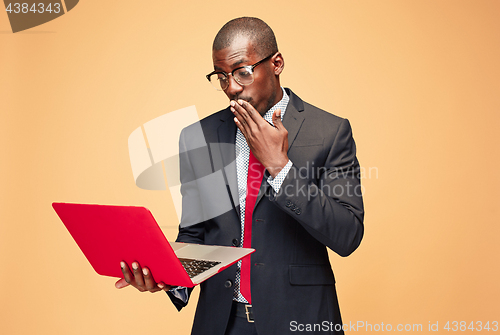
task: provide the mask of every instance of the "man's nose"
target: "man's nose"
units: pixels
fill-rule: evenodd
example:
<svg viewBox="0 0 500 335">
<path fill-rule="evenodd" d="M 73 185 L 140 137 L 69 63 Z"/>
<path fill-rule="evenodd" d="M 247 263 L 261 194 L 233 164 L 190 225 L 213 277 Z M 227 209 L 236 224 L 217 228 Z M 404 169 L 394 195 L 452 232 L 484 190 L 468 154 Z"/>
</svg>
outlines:
<svg viewBox="0 0 500 335">
<path fill-rule="evenodd" d="M 232 99 L 238 95 L 243 90 L 243 86 L 238 83 L 231 74 L 228 79 L 228 86 L 225 91 L 226 95 L 231 99 Z"/>
</svg>

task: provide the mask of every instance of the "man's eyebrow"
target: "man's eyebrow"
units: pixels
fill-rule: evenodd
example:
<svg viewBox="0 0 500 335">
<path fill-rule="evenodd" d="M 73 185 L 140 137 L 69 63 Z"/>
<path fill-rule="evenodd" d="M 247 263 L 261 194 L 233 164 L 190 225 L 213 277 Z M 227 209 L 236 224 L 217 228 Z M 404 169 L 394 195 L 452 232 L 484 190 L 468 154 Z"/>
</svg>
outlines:
<svg viewBox="0 0 500 335">
<path fill-rule="evenodd" d="M 242 60 L 239 60 L 232 64 L 233 69 L 234 68 L 239 65 L 245 62 L 248 62 L 248 60 L 244 59 L 240 59 Z"/>
<path fill-rule="evenodd" d="M 240 60 L 239 60 L 232 64 L 231 66 L 234 70 L 236 68 L 241 64 L 249 61 L 246 59 L 242 59 Z M 215 71 L 219 71 L 223 72 L 222 68 L 218 67 L 219 66 L 214 65 L 214 69 Z"/>
</svg>

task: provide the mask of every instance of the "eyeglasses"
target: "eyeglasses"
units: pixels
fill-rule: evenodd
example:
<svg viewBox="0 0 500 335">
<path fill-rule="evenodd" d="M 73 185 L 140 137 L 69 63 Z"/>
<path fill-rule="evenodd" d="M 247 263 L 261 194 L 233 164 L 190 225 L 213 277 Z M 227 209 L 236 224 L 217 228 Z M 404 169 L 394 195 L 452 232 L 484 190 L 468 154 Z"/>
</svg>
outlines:
<svg viewBox="0 0 500 335">
<path fill-rule="evenodd" d="M 229 85 L 229 75 L 233 76 L 233 77 L 238 84 L 243 86 L 252 84 L 254 81 L 254 77 L 253 73 L 255 68 L 260 64 L 271 58 L 275 54 L 272 54 L 267 57 L 252 65 L 243 66 L 235 69 L 230 73 L 228 73 L 221 71 L 214 71 L 206 76 L 206 77 L 216 90 L 221 91 L 226 90 Z"/>
</svg>

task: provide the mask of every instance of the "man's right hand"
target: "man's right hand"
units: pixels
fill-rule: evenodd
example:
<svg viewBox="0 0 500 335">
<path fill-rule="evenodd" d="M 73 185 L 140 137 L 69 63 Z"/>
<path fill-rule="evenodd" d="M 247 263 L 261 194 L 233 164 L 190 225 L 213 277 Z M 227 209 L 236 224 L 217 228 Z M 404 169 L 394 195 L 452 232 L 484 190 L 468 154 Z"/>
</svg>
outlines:
<svg viewBox="0 0 500 335">
<path fill-rule="evenodd" d="M 164 290 L 165 291 L 169 291 L 172 286 L 166 285 L 162 282 L 156 283 L 150 270 L 146 267 L 142 268 L 141 267 L 138 262 L 134 261 L 131 265 L 132 265 L 132 272 L 128 265 L 124 260 L 120 264 L 121 268 L 124 278 L 120 279 L 115 283 L 115 287 L 119 289 L 126 287 L 130 285 L 134 287 L 141 292 L 144 292 L 148 291 L 152 293 Z"/>
</svg>

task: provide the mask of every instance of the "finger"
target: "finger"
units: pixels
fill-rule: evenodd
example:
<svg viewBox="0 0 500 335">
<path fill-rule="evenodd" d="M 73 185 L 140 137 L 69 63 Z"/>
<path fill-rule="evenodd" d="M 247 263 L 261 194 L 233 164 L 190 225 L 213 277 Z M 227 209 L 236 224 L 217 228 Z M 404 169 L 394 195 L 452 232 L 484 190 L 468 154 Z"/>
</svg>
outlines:
<svg viewBox="0 0 500 335">
<path fill-rule="evenodd" d="M 133 276 L 129 268 L 127 263 L 123 261 L 121 261 L 120 264 L 122 272 L 124 276 L 124 279 L 129 285 L 132 284 L 133 280 Z"/>
<path fill-rule="evenodd" d="M 119 289 L 129 286 L 130 284 L 126 282 L 127 281 L 123 278 L 119 279 L 115 284 L 115 286 L 118 290 Z"/>
<path fill-rule="evenodd" d="M 154 280 L 152 275 L 150 271 L 147 267 L 143 267 L 142 270 L 144 278 L 145 286 L 148 291 L 153 292 L 159 291 L 160 289 L 157 285 L 157 284 Z"/>
<path fill-rule="evenodd" d="M 246 136 L 247 138 L 246 132 L 244 127 L 238 119 L 237 117 L 234 117 L 234 121 L 236 125 L 240 130 L 246 139 Z"/>
<path fill-rule="evenodd" d="M 162 282 L 161 282 L 157 284 L 158 288 L 159 288 L 165 291 L 169 291 L 171 288 L 171 286 L 170 285 L 166 285 Z"/>
<path fill-rule="evenodd" d="M 279 130 L 283 129 L 284 127 L 281 120 L 281 109 L 277 109 L 273 114 L 273 122 L 276 128 Z"/>
<path fill-rule="evenodd" d="M 251 104 L 244 100 L 239 99 L 241 100 L 238 100 L 238 103 L 241 107 L 245 111 L 241 113 L 245 113 L 254 123 L 258 125 L 262 125 L 263 123 L 261 122 L 265 121 L 261 115 L 260 114 Z"/>
<path fill-rule="evenodd" d="M 243 117 L 240 113 L 238 113 L 234 107 L 231 107 L 231 111 L 233 112 L 234 118 L 234 122 L 235 122 L 237 126 L 245 137 L 247 136 L 246 133 L 246 123 Z"/>
<path fill-rule="evenodd" d="M 260 115 L 253 107 L 252 105 L 245 101 L 241 99 L 235 102 L 233 107 L 235 110 L 235 116 L 241 116 L 241 118 L 238 118 L 242 124 L 248 128 L 252 128 L 256 125 L 259 120 L 258 118 Z"/>
<path fill-rule="evenodd" d="M 247 126 L 248 128 L 247 121 L 248 115 L 244 109 L 235 101 L 231 101 L 231 108 L 230 108 L 234 115 L 237 119 L 243 128 L 244 126 L 245 130 Z"/>
<path fill-rule="evenodd" d="M 143 275 L 142 270 L 138 262 L 134 261 L 132 264 L 133 273 L 135 282 L 135 285 L 133 285 L 141 291 L 145 290 L 144 287 L 145 286 L 144 279 Z"/>
</svg>

